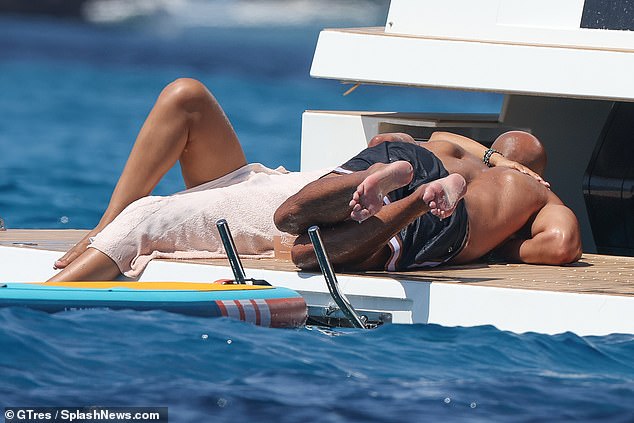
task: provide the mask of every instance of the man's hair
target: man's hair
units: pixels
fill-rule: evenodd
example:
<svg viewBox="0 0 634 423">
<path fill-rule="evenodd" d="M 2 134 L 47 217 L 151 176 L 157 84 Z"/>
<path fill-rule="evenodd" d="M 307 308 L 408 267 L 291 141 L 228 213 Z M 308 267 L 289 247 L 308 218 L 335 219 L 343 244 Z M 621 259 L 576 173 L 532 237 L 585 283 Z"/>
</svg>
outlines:
<svg viewBox="0 0 634 423">
<path fill-rule="evenodd" d="M 522 131 L 510 131 L 500 135 L 492 144 L 492 148 L 499 151 L 508 159 L 513 160 L 526 166 L 535 172 L 543 176 L 546 167 L 547 161 L 546 153 L 544 148 L 540 141 L 532 134 Z"/>
</svg>

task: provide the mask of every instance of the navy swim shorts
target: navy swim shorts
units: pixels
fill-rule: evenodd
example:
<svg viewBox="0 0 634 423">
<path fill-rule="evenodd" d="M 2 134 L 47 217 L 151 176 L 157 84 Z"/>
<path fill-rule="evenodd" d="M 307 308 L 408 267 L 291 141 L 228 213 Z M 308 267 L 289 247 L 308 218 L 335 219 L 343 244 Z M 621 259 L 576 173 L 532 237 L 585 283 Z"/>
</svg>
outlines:
<svg viewBox="0 0 634 423">
<path fill-rule="evenodd" d="M 457 255 L 465 245 L 468 234 L 468 217 L 464 200 L 460 200 L 454 212 L 449 218 L 441 219 L 430 213 L 425 213 L 399 232 L 396 236 L 388 241 L 392 254 L 386 265 L 386 270 L 403 270 L 421 267 L 432 267 L 447 262 Z M 389 163 L 401 160 L 407 161 L 413 166 L 414 174 L 412 181 L 407 185 L 389 193 L 384 199 L 386 205 L 412 194 L 419 186 L 444 177 L 449 174 L 439 159 L 430 151 L 416 144 L 400 142 L 386 142 L 364 150 L 334 171 L 338 173 L 348 173 L 365 170 L 375 163 Z"/>
</svg>

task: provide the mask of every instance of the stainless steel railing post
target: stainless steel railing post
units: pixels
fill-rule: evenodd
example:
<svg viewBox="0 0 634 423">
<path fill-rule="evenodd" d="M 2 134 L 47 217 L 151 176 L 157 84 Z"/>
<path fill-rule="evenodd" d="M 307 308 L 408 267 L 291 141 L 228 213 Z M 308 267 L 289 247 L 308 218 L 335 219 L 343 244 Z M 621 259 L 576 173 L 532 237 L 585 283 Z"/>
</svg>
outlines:
<svg viewBox="0 0 634 423">
<path fill-rule="evenodd" d="M 246 284 L 246 276 L 240 259 L 238 254 L 226 220 L 224 219 L 219 219 L 216 224 L 218 230 L 234 275 L 235 281 L 240 284 Z"/>
<path fill-rule="evenodd" d="M 358 314 L 346 297 L 340 290 L 337 279 L 326 251 L 317 226 L 311 226 L 308 230 L 308 234 L 313 245 L 317 259 L 329 290 L 333 299 L 338 306 L 354 327 L 367 329 L 367 327 L 363 320 Z"/>
</svg>

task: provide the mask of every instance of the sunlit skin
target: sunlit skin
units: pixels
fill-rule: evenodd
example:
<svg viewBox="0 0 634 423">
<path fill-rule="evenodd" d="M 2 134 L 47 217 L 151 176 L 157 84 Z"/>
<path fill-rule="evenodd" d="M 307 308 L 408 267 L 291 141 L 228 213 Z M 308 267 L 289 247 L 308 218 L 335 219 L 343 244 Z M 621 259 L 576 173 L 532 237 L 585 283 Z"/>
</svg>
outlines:
<svg viewBox="0 0 634 423">
<path fill-rule="evenodd" d="M 469 263 L 480 258 L 493 250 L 508 260 L 528 263 L 560 265 L 578 260 L 581 255 L 580 231 L 576 217 L 550 189 L 550 185 L 541 177 L 546 161 L 544 149 L 535 137 L 525 132 L 515 131 L 501 135 L 492 145 L 503 154 L 492 154 L 489 168 L 482 161 L 486 147 L 466 137 L 444 132 L 435 132 L 428 142 L 418 143 L 408 134 L 381 134 L 371 139 L 370 146 L 386 142 L 407 142 L 416 143 L 434 153 L 450 173 L 460 175 L 466 183 L 465 203 L 469 217 L 469 234 L 465 247 L 451 262 L 455 264 Z M 384 206 L 378 202 L 378 195 L 408 180 L 403 175 L 407 172 L 392 172 L 379 183 L 372 182 L 378 176 L 362 172 L 323 178 L 308 185 L 282 205 L 275 214 L 276 223 L 281 230 L 300 235 L 291 252 L 297 266 L 309 269 L 318 268 L 308 237 L 303 232 L 309 225 L 318 224 L 327 227 L 324 238 L 331 260 L 343 268 L 360 269 L 382 268 L 389 256 L 388 240 L 419 216 L 430 211 L 430 204 L 420 195 L 412 195 Z M 359 200 L 371 186 L 374 195 L 368 196 L 367 206 L 354 210 Z M 351 205 L 353 216 L 364 222 L 360 225 L 348 218 L 347 210 Z M 535 169 L 514 160 L 515 156 L 531 164 Z"/>
<path fill-rule="evenodd" d="M 437 132 L 423 145 L 437 156 L 453 176 L 449 179 L 432 183 L 408 197 L 384 206 L 377 200 L 380 194 L 407 183 L 411 177 L 407 162 L 377 173 L 376 169 L 345 175 L 329 175 L 310 184 L 291 198 L 276 212 L 275 219 L 281 228 L 300 235 L 292 251 L 295 262 L 302 267 L 315 267 L 312 250 L 305 234 L 296 231 L 297 227 L 305 228 L 313 224 L 326 224 L 322 234 L 334 262 L 364 269 L 381 267 L 385 261 L 385 244 L 396 232 L 423 213 L 432 212 L 442 217 L 450 215 L 456 202 L 463 194 L 469 214 L 470 234 L 466 246 L 453 262 L 458 263 L 473 261 L 495 248 L 511 259 L 531 263 L 561 264 L 579 259 L 581 252 L 578 224 L 574 215 L 550 190 L 540 175 L 546 160 L 538 140 L 528 134 L 516 131 L 502 136 L 493 145 L 507 157 L 495 153 L 491 158 L 492 169 L 482 163 L 483 146 L 470 139 L 453 134 Z M 150 194 L 162 177 L 176 162 L 180 163 L 185 184 L 189 188 L 219 178 L 245 165 L 246 159 L 234 130 L 215 98 L 200 82 L 190 79 L 180 79 L 168 85 L 161 93 L 140 131 L 105 212 L 97 226 L 83 239 L 54 264 L 61 270 L 51 281 L 108 280 L 121 276 L 118 267 L 108 256 L 95 249 L 87 249 L 90 237 L 98 233 L 132 202 Z M 379 134 L 369 145 L 392 141 L 415 142 L 408 134 Z M 534 159 L 529 166 L 526 158 Z"/>
<path fill-rule="evenodd" d="M 138 135 L 123 171 L 117 183 L 107 208 L 97 226 L 69 251 L 54 263 L 54 268 L 64 269 L 50 280 L 77 280 L 112 279 L 120 275 L 118 267 L 108 256 L 94 249 L 88 249 L 89 239 L 97 234 L 130 204 L 138 199 L 149 195 L 167 171 L 179 162 L 186 188 L 190 188 L 218 178 L 247 164 L 243 150 L 231 125 L 219 104 L 203 84 L 196 80 L 183 78 L 170 83 L 160 94 Z"/>
<path fill-rule="evenodd" d="M 397 161 L 389 164 L 376 164 L 372 166 L 376 170 L 363 180 L 354 193 L 349 204 L 352 209 L 350 217 L 354 220 L 361 222 L 376 214 L 384 205 L 383 199 L 388 193 L 401 187 L 411 182 L 413 175 L 413 170 L 411 164 L 405 161 Z M 455 173 L 446 177 L 425 185 L 422 199 L 429 207 L 431 213 L 441 218 L 449 218 L 455 209 L 459 200 L 463 197 L 466 191 L 466 182 L 461 175 Z"/>
</svg>

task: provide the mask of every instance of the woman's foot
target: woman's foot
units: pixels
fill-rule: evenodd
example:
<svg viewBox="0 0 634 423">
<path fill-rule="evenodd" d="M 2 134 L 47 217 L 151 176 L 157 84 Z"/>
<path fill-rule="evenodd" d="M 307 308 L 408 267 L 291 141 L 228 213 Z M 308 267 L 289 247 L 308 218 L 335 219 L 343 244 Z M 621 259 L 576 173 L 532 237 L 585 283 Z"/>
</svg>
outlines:
<svg viewBox="0 0 634 423">
<path fill-rule="evenodd" d="M 406 161 L 397 161 L 389 164 L 378 163 L 373 165 L 368 169 L 372 172 L 368 177 L 367 176 L 357 188 L 349 204 L 352 209 L 350 217 L 354 220 L 361 222 L 376 214 L 383 206 L 383 198 L 390 192 L 406 185 L 413 179 L 413 169 L 411 164 Z"/>
<path fill-rule="evenodd" d="M 445 177 L 422 186 L 421 189 L 424 189 L 423 196 L 423 200 L 430 208 L 431 213 L 443 219 L 449 217 L 454 211 L 458 202 L 466 193 L 466 180 L 459 174 L 454 173 Z"/>
</svg>

